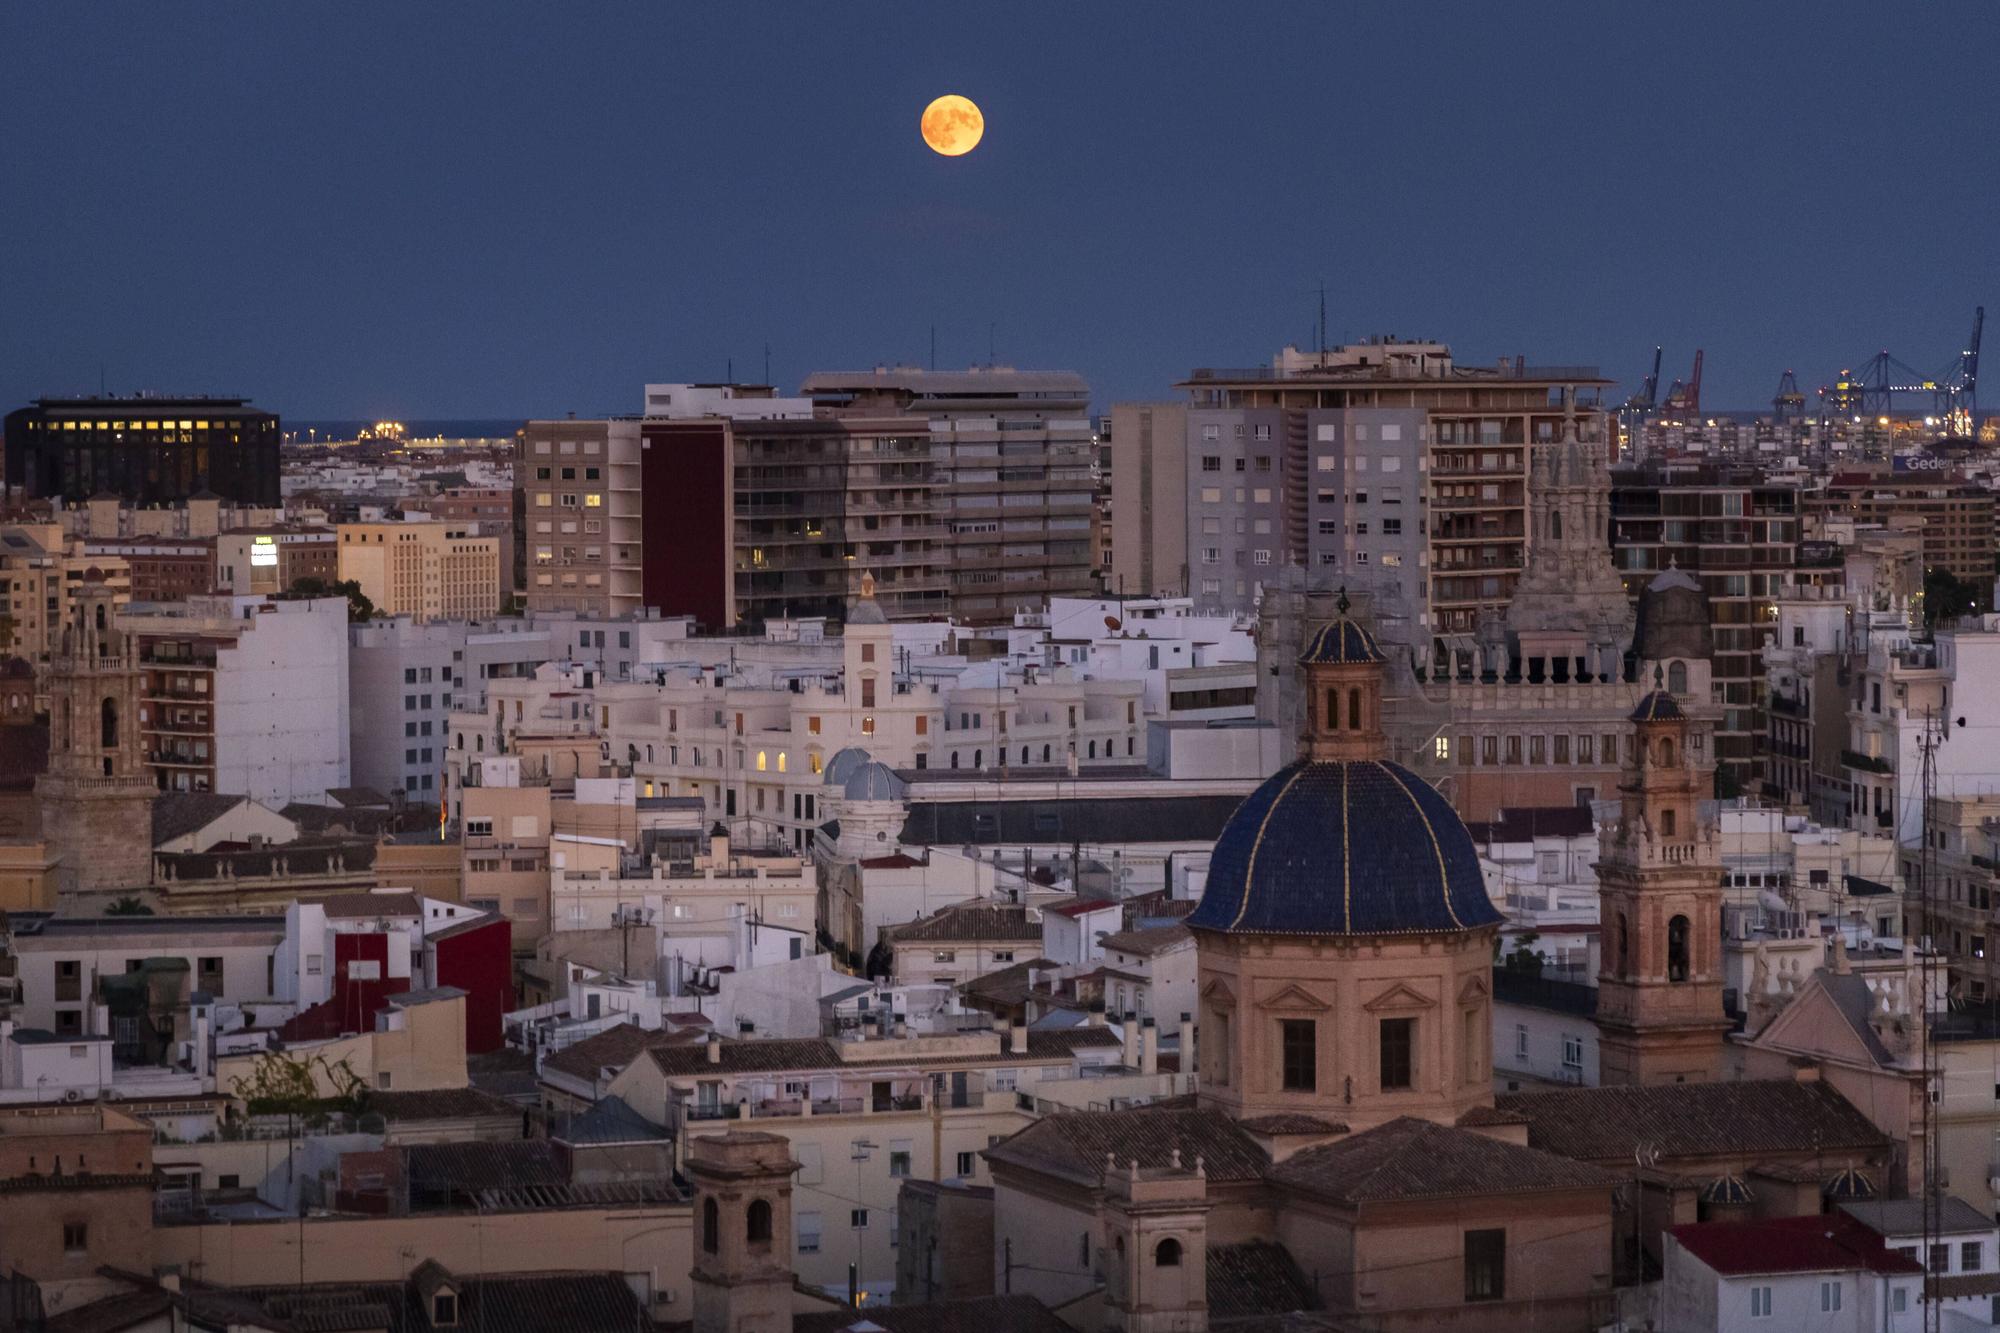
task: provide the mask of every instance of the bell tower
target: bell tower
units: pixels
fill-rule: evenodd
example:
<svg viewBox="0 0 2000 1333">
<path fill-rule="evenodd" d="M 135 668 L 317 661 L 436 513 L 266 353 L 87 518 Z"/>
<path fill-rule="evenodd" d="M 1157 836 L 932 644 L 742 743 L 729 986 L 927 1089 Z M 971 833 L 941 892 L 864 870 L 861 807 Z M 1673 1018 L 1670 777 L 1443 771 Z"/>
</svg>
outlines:
<svg viewBox="0 0 2000 1333">
<path fill-rule="evenodd" d="M 762 1132 L 736 1131 L 688 1141 L 685 1171 L 695 1188 L 693 1333 L 789 1333 L 792 1319 L 793 1277 L 792 1177 L 799 1164 L 791 1158 L 786 1137 Z"/>
<path fill-rule="evenodd" d="M 1105 1296 L 1118 1333 L 1208 1333 L 1206 1273 L 1208 1201 L 1203 1160 L 1196 1158 L 1191 1168 L 1184 1166 L 1177 1148 L 1168 1167 L 1140 1168 L 1135 1160 L 1121 1168 L 1113 1154 L 1104 1170 Z"/>
<path fill-rule="evenodd" d="M 1602 1084 L 1640 1085 L 1713 1080 L 1719 1076 L 1724 1037 L 1730 1025 L 1723 1008 L 1721 859 L 1716 824 L 1702 815 L 1701 802 L 1711 789 L 1713 766 L 1704 729 L 1693 724 L 1672 693 L 1656 688 L 1635 709 L 1618 819 L 1602 836 L 1598 867 L 1603 935 L 1598 996 Z"/>
<path fill-rule="evenodd" d="M 1385 659 L 1368 629 L 1347 616 L 1351 606 L 1343 588 L 1337 604 L 1338 617 L 1317 629 L 1299 659 L 1305 683 L 1305 730 L 1300 743 L 1300 758 L 1313 762 L 1346 762 L 1383 759 L 1388 745 L 1380 724 Z"/>
<path fill-rule="evenodd" d="M 48 770 L 36 783 L 42 835 L 56 866 L 59 893 L 143 888 L 152 882 L 151 812 L 158 789 L 141 744 L 144 675 L 135 640 L 117 627 L 115 594 L 98 569 L 90 568 L 71 597 L 71 614 L 49 666 L 50 742 Z"/>
</svg>

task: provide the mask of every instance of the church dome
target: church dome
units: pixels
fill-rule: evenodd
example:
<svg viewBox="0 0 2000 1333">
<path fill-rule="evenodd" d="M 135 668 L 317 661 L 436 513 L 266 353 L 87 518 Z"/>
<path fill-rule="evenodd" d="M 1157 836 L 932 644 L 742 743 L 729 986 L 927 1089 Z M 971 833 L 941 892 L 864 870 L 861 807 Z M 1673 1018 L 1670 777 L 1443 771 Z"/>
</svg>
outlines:
<svg viewBox="0 0 2000 1333">
<path fill-rule="evenodd" d="M 859 768 L 871 762 L 872 757 L 867 750 L 859 747 L 846 747 L 836 752 L 826 764 L 823 771 L 823 785 L 830 787 L 843 787 L 847 781 Z"/>
<path fill-rule="evenodd" d="M 1214 848 L 1203 898 L 1186 923 L 1192 927 L 1230 933 L 1304 935 L 1363 935 L 1455 932 L 1493 925 L 1502 919 L 1487 895 L 1477 853 L 1465 825 L 1443 795 L 1408 770 L 1380 759 L 1345 761 L 1300 761 L 1279 771 L 1243 802 L 1227 823 Z"/>
<path fill-rule="evenodd" d="M 1637 656 L 1643 660 L 1660 661 L 1677 658 L 1706 660 L 1712 656 L 1711 608 L 1699 582 L 1685 571 L 1670 567 L 1651 581 L 1638 598 Z"/>
<path fill-rule="evenodd" d="M 878 761 L 870 761 L 856 768 L 844 783 L 842 794 L 846 801 L 889 801 L 902 799 L 907 790 L 906 784 L 890 769 Z"/>
<path fill-rule="evenodd" d="M 1645 696 L 1630 715 L 1630 720 L 1636 722 L 1667 721 L 1685 720 L 1686 715 L 1673 695 L 1665 691 L 1656 689 Z"/>
<path fill-rule="evenodd" d="M 1299 658 L 1300 664 L 1348 665 L 1366 663 L 1380 663 L 1386 660 L 1369 631 L 1344 615 L 1322 626 L 1307 642 Z"/>
</svg>

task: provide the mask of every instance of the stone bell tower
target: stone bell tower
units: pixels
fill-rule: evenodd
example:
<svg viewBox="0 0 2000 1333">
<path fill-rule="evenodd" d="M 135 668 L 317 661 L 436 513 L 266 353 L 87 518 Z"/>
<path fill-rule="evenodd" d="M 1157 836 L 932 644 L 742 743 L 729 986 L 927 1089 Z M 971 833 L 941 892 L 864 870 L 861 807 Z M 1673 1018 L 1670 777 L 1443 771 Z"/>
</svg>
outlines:
<svg viewBox="0 0 2000 1333">
<path fill-rule="evenodd" d="M 734 1131 L 721 1135 L 689 1140 L 685 1170 L 696 1191 L 693 1278 L 694 1290 L 693 1333 L 789 1333 L 792 1321 L 793 1267 L 792 1177 L 799 1164 L 790 1157 L 789 1141 L 780 1135 L 750 1131 Z"/>
<path fill-rule="evenodd" d="M 1121 1168 L 1112 1157 L 1105 1170 L 1105 1297 L 1116 1329 L 1124 1333 L 1206 1333 L 1208 1326 L 1206 1279 L 1208 1197 L 1205 1172 L 1200 1158 L 1185 1166 L 1177 1149 L 1169 1167 L 1140 1168 L 1135 1161 Z"/>
<path fill-rule="evenodd" d="M 49 667 L 50 739 L 48 770 L 36 783 L 42 836 L 57 867 L 59 893 L 121 890 L 147 887 L 152 881 L 151 812 L 158 789 L 142 745 L 144 676 L 135 640 L 117 627 L 115 594 L 98 569 L 90 568 L 71 598 L 71 615 Z"/>
<path fill-rule="evenodd" d="M 1658 688 L 1641 701 L 1631 718 L 1634 728 L 1616 823 L 1603 833 L 1598 867 L 1603 933 L 1598 1010 L 1603 1085 L 1710 1081 L 1719 1076 L 1725 1035 L 1730 1025 L 1723 1008 L 1721 859 L 1715 822 L 1702 816 L 1701 802 L 1711 789 L 1713 765 L 1703 728 L 1693 723 L 1672 694 Z"/>
</svg>

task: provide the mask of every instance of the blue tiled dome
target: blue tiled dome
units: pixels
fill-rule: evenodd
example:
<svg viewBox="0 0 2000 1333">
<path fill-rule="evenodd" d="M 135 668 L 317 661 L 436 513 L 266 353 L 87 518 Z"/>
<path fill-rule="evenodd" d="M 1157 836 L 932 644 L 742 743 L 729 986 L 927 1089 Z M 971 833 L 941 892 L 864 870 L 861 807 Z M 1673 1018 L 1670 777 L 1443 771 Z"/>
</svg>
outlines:
<svg viewBox="0 0 2000 1333">
<path fill-rule="evenodd" d="M 1245 800 L 1230 819 L 1214 847 L 1204 897 L 1186 923 L 1193 927 L 1233 933 L 1328 935 L 1452 932 L 1491 925 L 1501 921 L 1485 890 L 1477 852 L 1461 819 L 1441 794 L 1408 770 L 1384 761 L 1312 762 L 1302 760 L 1282 769 Z"/>
<path fill-rule="evenodd" d="M 1686 715 L 1672 694 L 1656 689 L 1644 697 L 1630 716 L 1630 720 L 1637 722 L 1683 720 Z"/>
<path fill-rule="evenodd" d="M 1319 664 L 1338 665 L 1382 662 L 1386 660 L 1370 632 L 1358 623 L 1343 616 L 1321 626 L 1309 639 L 1299 659 L 1301 664 Z"/>
</svg>

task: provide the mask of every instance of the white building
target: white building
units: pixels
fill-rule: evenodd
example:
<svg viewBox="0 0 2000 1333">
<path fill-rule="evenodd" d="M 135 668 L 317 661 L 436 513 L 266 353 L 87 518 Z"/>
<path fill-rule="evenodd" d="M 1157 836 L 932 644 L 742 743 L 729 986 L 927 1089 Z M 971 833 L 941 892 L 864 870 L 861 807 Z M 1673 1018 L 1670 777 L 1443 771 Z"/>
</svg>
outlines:
<svg viewBox="0 0 2000 1333">
<path fill-rule="evenodd" d="M 1844 1214 L 1736 1222 L 1695 1223 L 1670 1228 L 1664 1240 L 1661 1324 L 1664 1333 L 1727 1333 L 1756 1328 L 1812 1330 L 1816 1333 L 1914 1333 L 1922 1327 L 1923 1268 L 1913 1259 L 1885 1248 L 1877 1234 Z"/>
<path fill-rule="evenodd" d="M 270 806 L 322 802 L 328 789 L 351 785 L 347 602 L 343 597 L 280 601 L 241 596 L 191 598 L 185 603 L 132 609 L 120 615 L 123 628 L 140 636 L 144 661 L 186 684 L 185 703 L 153 705 L 161 716 L 141 718 L 153 764 L 172 778 L 168 788 L 246 795 Z M 208 708 L 189 707 L 206 692 Z"/>
<path fill-rule="evenodd" d="M 1844 1212 L 1879 1237 L 1892 1252 L 1923 1265 L 1935 1284 L 1945 1330 L 1986 1329 L 2000 1324 L 2000 1225 L 1959 1197 L 1946 1195 L 1938 1203 L 1935 1234 L 1927 1228 L 1923 1199 L 1874 1200 L 1841 1205 Z"/>
</svg>

